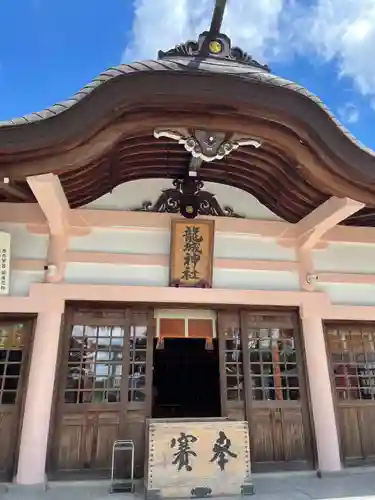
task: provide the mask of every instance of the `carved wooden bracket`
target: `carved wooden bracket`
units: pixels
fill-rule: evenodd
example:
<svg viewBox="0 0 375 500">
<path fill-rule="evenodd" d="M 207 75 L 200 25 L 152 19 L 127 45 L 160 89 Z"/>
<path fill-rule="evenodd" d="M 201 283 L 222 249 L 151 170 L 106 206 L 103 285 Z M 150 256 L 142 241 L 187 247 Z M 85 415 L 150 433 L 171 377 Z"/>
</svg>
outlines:
<svg viewBox="0 0 375 500">
<path fill-rule="evenodd" d="M 198 158 L 204 161 L 209 162 L 222 159 L 241 146 L 252 146 L 258 149 L 261 145 L 260 140 L 250 137 L 244 137 L 238 134 L 227 134 L 223 132 L 214 132 L 203 130 L 191 130 L 183 128 L 170 129 L 156 128 L 154 131 L 154 138 L 166 137 L 174 140 L 183 145 L 186 150 L 195 158 Z"/>
</svg>

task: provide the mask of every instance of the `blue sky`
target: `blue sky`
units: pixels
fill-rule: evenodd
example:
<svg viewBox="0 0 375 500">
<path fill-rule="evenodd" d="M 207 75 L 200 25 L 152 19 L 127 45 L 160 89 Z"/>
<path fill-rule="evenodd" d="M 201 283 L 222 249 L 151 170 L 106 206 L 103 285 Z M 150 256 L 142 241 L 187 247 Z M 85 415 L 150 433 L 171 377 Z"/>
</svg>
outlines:
<svg viewBox="0 0 375 500">
<path fill-rule="evenodd" d="M 0 5 L 0 120 L 40 110 L 56 102 L 66 99 L 106 68 L 127 61 L 155 57 L 158 49 L 166 49 L 197 34 L 208 26 L 213 0 L 95 0 L 1 0 Z M 375 67 L 373 56 L 375 44 L 375 0 L 230 0 L 223 28 L 235 42 L 262 62 L 268 62 L 274 73 L 298 82 L 320 96 L 347 128 L 366 145 L 375 149 Z"/>
</svg>

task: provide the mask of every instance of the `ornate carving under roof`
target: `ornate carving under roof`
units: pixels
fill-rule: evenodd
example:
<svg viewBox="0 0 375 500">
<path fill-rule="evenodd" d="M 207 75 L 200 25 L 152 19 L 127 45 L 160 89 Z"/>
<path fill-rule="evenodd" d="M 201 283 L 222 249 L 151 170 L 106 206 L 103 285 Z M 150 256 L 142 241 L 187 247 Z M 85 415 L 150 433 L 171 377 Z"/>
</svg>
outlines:
<svg viewBox="0 0 375 500">
<path fill-rule="evenodd" d="M 173 188 L 163 189 L 161 194 L 155 203 L 148 201 L 143 202 L 141 207 L 132 209 L 134 211 L 140 211 L 162 213 L 169 213 L 173 214 L 180 213 L 180 204 L 181 196 L 184 191 L 184 179 L 177 179 L 173 181 Z M 190 179 L 190 182 L 195 184 L 195 196 L 197 197 L 198 209 L 198 215 L 205 216 L 216 216 L 242 218 L 244 217 L 234 212 L 233 208 L 229 206 L 222 207 L 217 200 L 215 195 L 203 189 L 205 184 L 201 181 L 196 179 Z"/>
<path fill-rule="evenodd" d="M 230 38 L 226 35 L 222 33 L 217 34 L 216 36 L 207 43 L 207 50 L 205 50 L 205 43 L 208 37 L 210 37 L 210 32 L 206 31 L 199 35 L 198 41 L 188 41 L 184 43 L 174 46 L 176 47 L 165 52 L 160 50 L 158 54 L 158 58 L 159 60 L 185 57 L 201 59 L 208 57 L 218 59 L 225 60 L 253 67 L 263 71 L 270 72 L 268 65 L 264 65 L 252 58 L 252 56 L 238 47 L 232 47 Z"/>
<path fill-rule="evenodd" d="M 227 134 L 220 132 L 215 132 L 203 130 L 188 130 L 183 128 L 179 129 L 173 129 L 156 128 L 154 131 L 154 137 L 158 139 L 163 136 L 176 141 L 184 146 L 185 150 L 191 153 L 192 157 L 200 159 L 209 162 L 222 159 L 241 146 L 252 146 L 259 149 L 261 142 L 253 137 L 244 137 L 239 134 Z"/>
</svg>

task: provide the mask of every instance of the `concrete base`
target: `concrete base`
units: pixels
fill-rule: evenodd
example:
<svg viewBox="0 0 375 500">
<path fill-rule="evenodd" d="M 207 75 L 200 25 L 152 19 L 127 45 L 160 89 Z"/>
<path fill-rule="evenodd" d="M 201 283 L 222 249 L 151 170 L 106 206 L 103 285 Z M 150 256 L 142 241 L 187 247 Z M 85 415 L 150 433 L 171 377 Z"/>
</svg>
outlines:
<svg viewBox="0 0 375 500">
<path fill-rule="evenodd" d="M 158 489 L 146 489 L 145 492 L 145 496 L 146 500 L 159 500 L 161 499 L 160 490 Z"/>
<path fill-rule="evenodd" d="M 8 490 L 8 485 L 4 483 L 5 484 L 1 484 L 0 482 L 0 495 L 5 494 Z"/>
<path fill-rule="evenodd" d="M 8 486 L 8 490 L 14 492 L 20 492 L 20 493 L 24 492 L 37 493 L 46 492 L 48 488 L 48 486 L 47 482 L 38 484 L 30 485 L 21 485 L 16 483 L 12 483 L 12 484 Z"/>
<path fill-rule="evenodd" d="M 250 483 L 245 483 L 242 485 L 241 486 L 241 495 L 244 496 L 250 496 L 255 494 L 255 489 L 253 484 L 249 482 Z"/>
</svg>

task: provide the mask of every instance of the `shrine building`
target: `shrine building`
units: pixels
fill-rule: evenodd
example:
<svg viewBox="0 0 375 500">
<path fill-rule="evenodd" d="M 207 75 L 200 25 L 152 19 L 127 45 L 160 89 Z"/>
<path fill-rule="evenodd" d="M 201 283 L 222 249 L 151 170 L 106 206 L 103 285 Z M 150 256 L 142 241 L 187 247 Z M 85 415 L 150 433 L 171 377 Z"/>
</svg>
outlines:
<svg viewBox="0 0 375 500">
<path fill-rule="evenodd" d="M 0 480 L 32 486 L 59 479 L 109 478 L 113 441 L 130 438 L 135 443 L 135 475 L 142 479 L 148 457 L 145 435 L 147 419 L 227 419 L 248 422 L 251 470 L 257 472 L 316 470 L 322 474 L 375 463 L 375 153 L 358 142 L 335 118 L 321 100 L 300 85 L 274 75 L 269 67 L 231 44 L 231 39 L 220 31 L 221 20 L 214 16 L 210 30 L 149 60 L 109 68 L 69 99 L 37 113 L 0 123 L 0 242 L 1 260 L 0 319 Z"/>
</svg>

